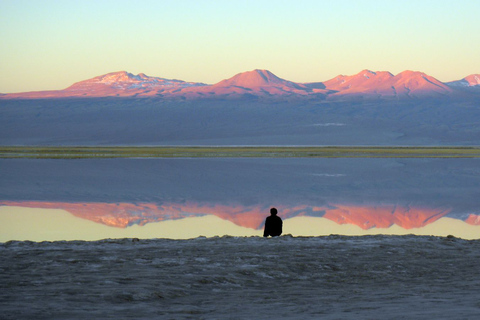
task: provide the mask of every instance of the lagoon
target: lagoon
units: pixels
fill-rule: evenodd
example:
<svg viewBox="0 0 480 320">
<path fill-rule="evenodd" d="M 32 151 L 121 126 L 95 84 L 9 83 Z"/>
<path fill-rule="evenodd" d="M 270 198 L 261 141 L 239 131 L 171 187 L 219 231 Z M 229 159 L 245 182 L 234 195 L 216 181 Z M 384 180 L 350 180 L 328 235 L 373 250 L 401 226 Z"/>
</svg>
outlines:
<svg viewBox="0 0 480 320">
<path fill-rule="evenodd" d="M 480 238 L 480 227 L 478 223 L 480 212 L 480 158 L 204 158 L 114 158 L 110 159 L 0 159 L 0 213 L 9 208 L 20 208 L 16 215 L 31 213 L 34 208 L 47 215 L 47 210 L 60 210 L 70 218 L 52 226 L 53 230 L 66 230 L 65 225 L 85 221 L 114 232 L 100 232 L 96 239 L 110 237 L 188 238 L 203 235 L 259 235 L 270 207 L 276 206 L 285 222 L 285 233 L 297 236 L 335 233 L 356 234 L 397 233 L 432 234 L 445 235 L 450 234 L 466 238 Z M 29 240 L 22 230 L 21 219 L 15 219 L 16 228 L 6 226 L 6 214 L 0 215 L 4 235 L 7 230 L 18 230 L 16 234 L 9 233 L 9 240 Z M 87 240 L 85 233 L 79 232 L 79 240 Z M 45 240 L 51 240 L 47 233 L 43 232 Z M 312 231 L 312 226 L 317 226 L 318 234 Z M 157 231 L 144 233 L 150 227 Z M 166 222 L 173 223 L 166 228 Z"/>
</svg>

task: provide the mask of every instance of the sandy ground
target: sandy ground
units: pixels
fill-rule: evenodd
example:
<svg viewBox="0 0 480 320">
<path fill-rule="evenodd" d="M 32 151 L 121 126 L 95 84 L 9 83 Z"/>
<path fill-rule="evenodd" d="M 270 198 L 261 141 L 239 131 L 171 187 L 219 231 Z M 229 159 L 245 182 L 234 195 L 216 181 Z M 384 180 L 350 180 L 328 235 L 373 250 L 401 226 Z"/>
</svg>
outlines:
<svg viewBox="0 0 480 320">
<path fill-rule="evenodd" d="M 0 319 L 271 319 L 436 319 L 480 319 L 479 287 L 480 241 L 451 238 L 408 236 L 379 236 L 349 237 L 345 236 L 305 237 L 282 236 L 275 238 L 251 237 L 220 237 L 185 240 L 158 239 L 133 241 L 129 239 L 95 241 L 17 242 L 0 243 Z"/>
</svg>

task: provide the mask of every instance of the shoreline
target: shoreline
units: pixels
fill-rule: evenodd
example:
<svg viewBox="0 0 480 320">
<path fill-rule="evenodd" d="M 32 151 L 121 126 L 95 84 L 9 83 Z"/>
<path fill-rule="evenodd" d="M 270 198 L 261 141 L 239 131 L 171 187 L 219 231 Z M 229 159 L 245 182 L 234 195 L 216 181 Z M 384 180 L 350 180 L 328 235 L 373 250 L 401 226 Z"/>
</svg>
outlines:
<svg viewBox="0 0 480 320">
<path fill-rule="evenodd" d="M 38 159 L 73 159 L 96 158 L 248 158 L 252 157 L 257 158 L 480 158 L 480 147 L 476 146 L 184 146 L 48 146 L 0 146 L 0 158 L 7 159 L 23 158 Z"/>
</svg>

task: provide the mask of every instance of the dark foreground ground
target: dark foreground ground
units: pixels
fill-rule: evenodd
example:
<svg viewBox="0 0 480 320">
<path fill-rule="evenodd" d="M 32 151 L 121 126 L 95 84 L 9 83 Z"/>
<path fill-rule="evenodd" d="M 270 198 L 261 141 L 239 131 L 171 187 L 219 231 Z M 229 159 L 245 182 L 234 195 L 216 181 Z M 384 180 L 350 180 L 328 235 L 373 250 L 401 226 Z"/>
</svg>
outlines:
<svg viewBox="0 0 480 320">
<path fill-rule="evenodd" d="M 452 238 L 405 236 L 390 236 L 295 238 L 284 236 L 277 238 L 200 238 L 189 240 L 108 240 L 93 242 L 55 242 L 51 243 L 15 242 L 0 244 L 0 307 L 2 319 L 263 319 L 269 318 L 290 319 L 477 319 L 480 315 L 480 241 L 468 241 Z"/>
</svg>

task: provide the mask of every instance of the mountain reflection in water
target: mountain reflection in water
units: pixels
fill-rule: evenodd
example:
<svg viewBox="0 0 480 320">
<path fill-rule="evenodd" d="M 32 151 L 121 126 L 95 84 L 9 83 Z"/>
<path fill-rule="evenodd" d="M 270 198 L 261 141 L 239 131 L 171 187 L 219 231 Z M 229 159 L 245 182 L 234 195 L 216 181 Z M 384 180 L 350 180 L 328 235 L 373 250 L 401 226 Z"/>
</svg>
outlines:
<svg viewBox="0 0 480 320">
<path fill-rule="evenodd" d="M 39 202 L 29 201 L 19 202 L 3 201 L 0 205 L 48 209 L 61 209 L 69 212 L 75 216 L 114 227 L 125 228 L 134 224 L 143 225 L 148 223 L 209 215 L 213 215 L 232 222 L 239 226 L 254 229 L 262 229 L 268 206 L 229 206 L 217 204 L 186 203 L 182 204 L 165 204 L 159 205 L 151 203 L 81 203 Z M 340 224 L 354 224 L 363 229 L 378 228 L 386 228 L 397 225 L 405 229 L 419 228 L 431 223 L 448 214 L 450 210 L 425 208 L 415 208 L 396 206 L 363 206 L 331 205 L 323 207 L 300 206 L 292 207 L 279 205 L 278 208 L 283 218 L 287 219 L 299 216 L 306 216 L 323 217 Z M 472 217 L 470 224 L 477 224 Z"/>
</svg>

